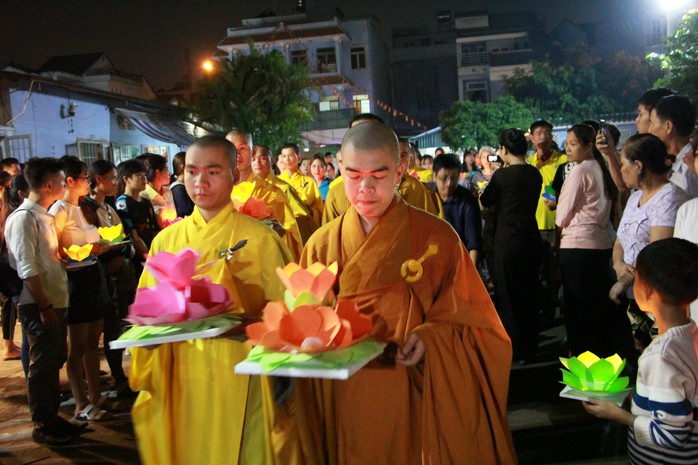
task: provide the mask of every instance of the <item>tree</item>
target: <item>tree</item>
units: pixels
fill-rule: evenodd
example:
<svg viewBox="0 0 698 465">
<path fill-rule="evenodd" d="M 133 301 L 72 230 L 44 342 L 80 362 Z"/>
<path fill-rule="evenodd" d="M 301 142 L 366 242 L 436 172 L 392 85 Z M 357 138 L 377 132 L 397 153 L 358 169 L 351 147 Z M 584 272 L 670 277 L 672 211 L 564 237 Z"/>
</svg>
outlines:
<svg viewBox="0 0 698 465">
<path fill-rule="evenodd" d="M 497 101 L 490 103 L 485 103 L 470 101 L 457 101 L 447 110 L 441 113 L 440 118 L 442 129 L 442 137 L 452 150 L 463 149 L 485 145 L 497 146 L 499 134 L 502 130 L 513 127 L 528 128 L 535 116 L 527 106 L 516 101 L 512 96 L 501 96 Z"/>
<path fill-rule="evenodd" d="M 690 96 L 694 102 L 698 102 L 698 10 L 693 10 L 684 16 L 674 36 L 667 39 L 667 53 L 659 55 L 655 54 L 649 55 L 647 58 L 650 63 L 657 64 L 668 73 L 655 83 L 655 87 L 669 87 Z"/>
<path fill-rule="evenodd" d="M 529 107 L 537 117 L 547 119 L 555 124 L 564 123 L 573 123 L 610 113 L 634 111 L 639 96 L 654 82 L 658 75 L 643 59 L 620 52 L 602 59 L 591 56 L 580 50 L 570 51 L 561 64 L 532 63 L 532 72 L 527 73 L 522 70 L 516 70 L 513 76 L 506 79 L 504 93 L 512 96 Z"/>
<path fill-rule="evenodd" d="M 271 146 L 273 150 L 288 142 L 300 142 L 299 126 L 312 118 L 310 100 L 303 91 L 311 86 L 306 67 L 298 65 L 289 65 L 282 54 L 275 50 L 264 54 L 250 43 L 250 54 L 242 54 L 230 60 L 222 60 L 212 74 L 199 81 L 194 102 L 195 111 L 199 119 L 220 128 L 223 133 L 232 128 L 236 128 L 248 131 L 253 135 L 255 144 Z"/>
</svg>

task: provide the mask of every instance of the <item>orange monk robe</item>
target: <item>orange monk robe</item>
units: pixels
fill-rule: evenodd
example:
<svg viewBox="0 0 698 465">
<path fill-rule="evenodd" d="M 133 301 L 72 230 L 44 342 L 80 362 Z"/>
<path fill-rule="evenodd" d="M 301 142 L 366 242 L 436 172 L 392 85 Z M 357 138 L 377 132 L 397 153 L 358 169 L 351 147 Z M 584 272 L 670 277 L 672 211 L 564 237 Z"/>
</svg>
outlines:
<svg viewBox="0 0 698 465">
<path fill-rule="evenodd" d="M 440 196 L 438 194 L 435 189 L 433 189 L 430 185 L 423 183 L 423 185 L 429 194 L 435 207 L 437 211 L 436 215 L 440 218 L 445 219 L 445 214 Z"/>
<path fill-rule="evenodd" d="M 336 260 L 339 265 L 338 283 L 335 290 L 340 298 L 355 298 L 360 311 L 374 320 L 373 336 L 382 341 L 402 345 L 413 331 L 420 336 L 426 347 L 424 359 L 416 367 L 390 366 L 368 366 L 346 381 L 297 380 L 297 414 L 305 454 L 314 458 L 316 464 L 346 465 L 389 464 L 412 465 L 513 464 L 517 461 L 506 415 L 507 394 L 512 353 L 511 344 L 477 272 L 453 229 L 444 221 L 410 206 L 396 196 L 394 202 L 368 235 L 364 234 L 358 214 L 353 206 L 342 216 L 319 229 L 305 247 L 300 261 L 303 266 L 318 262 L 328 265 Z M 430 246 L 436 246 L 438 252 L 422 261 L 423 275 L 416 282 L 408 283 L 401 274 L 402 265 L 409 259 L 420 259 Z"/>
<path fill-rule="evenodd" d="M 304 204 L 296 190 L 286 181 L 279 178 L 270 172 L 264 180 L 281 189 L 284 193 L 290 204 L 298 226 L 304 244 L 310 236 L 314 233 L 318 226 L 317 222 L 313 219 L 311 210 Z"/>
<path fill-rule="evenodd" d="M 317 184 L 313 178 L 300 174 L 298 171 L 289 176 L 285 170 L 278 178 L 287 182 L 296 190 L 304 204 L 311 210 L 312 217 L 316 224 L 319 224 L 322 216 L 323 208 L 323 201 Z"/>
<path fill-rule="evenodd" d="M 428 191 L 431 190 L 433 194 L 437 194 L 418 180 L 410 176 L 404 176 L 402 181 L 397 191 L 403 199 L 411 205 L 443 218 L 443 210 L 438 199 L 438 195 L 433 195 Z M 345 191 L 344 182 L 340 176 L 330 184 L 327 197 L 326 197 L 322 220 L 323 225 L 340 216 L 349 208 L 350 204 Z"/>
<path fill-rule="evenodd" d="M 300 230 L 288 200 L 281 189 L 252 174 L 247 181 L 238 184 L 232 189 L 231 198 L 243 196 L 247 196 L 251 184 L 253 184 L 250 196 L 258 200 L 262 200 L 272 212 L 273 216 L 284 228 L 286 232 L 282 238 L 293 254 L 296 259 L 300 255 L 304 242 L 301 236 Z"/>
</svg>

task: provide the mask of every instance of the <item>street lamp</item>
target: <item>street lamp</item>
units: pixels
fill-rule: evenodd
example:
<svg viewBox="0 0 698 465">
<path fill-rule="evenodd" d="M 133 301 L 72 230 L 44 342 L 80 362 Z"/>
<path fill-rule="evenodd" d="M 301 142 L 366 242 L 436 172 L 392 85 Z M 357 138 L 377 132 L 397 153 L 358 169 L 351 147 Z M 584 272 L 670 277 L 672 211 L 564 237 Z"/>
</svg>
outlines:
<svg viewBox="0 0 698 465">
<path fill-rule="evenodd" d="M 666 16 L 667 36 L 672 37 L 676 31 L 676 26 L 685 12 L 687 11 L 687 7 L 696 2 L 693 0 L 658 0 L 659 7 L 664 11 Z"/>
<path fill-rule="evenodd" d="M 204 72 L 208 74 L 212 73 L 214 69 L 214 65 L 212 61 L 210 60 L 205 60 L 202 64 L 202 68 Z"/>
</svg>

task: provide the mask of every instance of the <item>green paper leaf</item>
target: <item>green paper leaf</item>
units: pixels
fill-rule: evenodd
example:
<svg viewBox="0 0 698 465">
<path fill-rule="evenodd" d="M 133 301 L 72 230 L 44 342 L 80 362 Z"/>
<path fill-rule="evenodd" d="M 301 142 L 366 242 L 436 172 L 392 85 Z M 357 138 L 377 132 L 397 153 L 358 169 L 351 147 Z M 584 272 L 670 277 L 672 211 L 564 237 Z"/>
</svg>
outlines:
<svg viewBox="0 0 698 465">
<path fill-rule="evenodd" d="M 271 352 L 266 354 L 260 362 L 261 369 L 265 372 L 270 372 L 282 365 L 291 357 L 291 354 L 286 353 L 282 352 Z"/>
<path fill-rule="evenodd" d="M 306 292 L 301 293 L 299 296 L 294 298 L 290 291 L 286 290 L 284 293 L 284 297 L 285 303 L 289 311 L 293 311 L 297 307 L 306 305 L 317 306 L 321 305 L 321 301 L 318 300 L 312 293 Z"/>
<path fill-rule="evenodd" d="M 563 376 L 562 383 L 563 383 L 574 389 L 582 391 L 584 388 L 579 378 L 572 373 L 566 370 L 561 369 Z"/>
<path fill-rule="evenodd" d="M 269 372 L 280 367 L 325 368 L 329 369 L 342 368 L 353 363 L 357 360 L 368 357 L 372 355 L 383 351 L 383 345 L 372 339 L 367 339 L 345 349 L 312 354 L 304 353 L 291 354 L 290 353 L 266 350 L 263 346 L 255 346 L 247 356 L 246 360 L 250 362 L 259 363 L 261 368 L 265 372 Z"/>
<path fill-rule="evenodd" d="M 133 326 L 118 338 L 121 340 L 141 340 L 168 335 L 199 332 L 214 328 L 227 327 L 231 328 L 241 323 L 239 316 L 232 314 L 221 314 L 199 320 L 187 321 L 175 324 L 165 325 L 142 326 L 136 325 Z"/>
</svg>

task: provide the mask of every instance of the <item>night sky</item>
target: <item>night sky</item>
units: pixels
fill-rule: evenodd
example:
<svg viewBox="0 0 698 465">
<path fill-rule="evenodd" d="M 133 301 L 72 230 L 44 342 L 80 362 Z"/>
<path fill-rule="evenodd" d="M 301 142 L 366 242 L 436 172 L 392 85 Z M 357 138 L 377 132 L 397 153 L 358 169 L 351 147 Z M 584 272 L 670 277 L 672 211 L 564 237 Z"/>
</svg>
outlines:
<svg viewBox="0 0 698 465">
<path fill-rule="evenodd" d="M 188 48 L 195 80 L 199 75 L 200 63 L 214 52 L 216 43 L 224 38 L 227 27 L 241 26 L 240 19 L 253 17 L 269 8 L 280 14 L 290 14 L 295 3 L 291 0 L 250 0 L 246 1 L 202 0 L 89 1 L 81 0 L 0 0 L 0 66 L 11 61 L 32 68 L 39 68 L 50 56 L 105 52 L 117 69 L 145 75 L 155 89 L 172 87 L 186 72 L 186 57 Z M 569 15 L 580 21 L 596 21 L 603 19 L 607 4 L 635 3 L 628 0 L 606 2 L 601 0 L 571 1 L 533 0 L 448 1 L 440 0 L 306 0 L 308 12 L 330 13 L 338 6 L 347 17 L 373 14 L 383 24 L 388 44 L 390 39 L 390 27 L 435 23 L 436 10 L 449 10 L 453 13 L 464 11 L 483 10 L 492 12 L 532 9 L 538 13 L 548 30 Z"/>
</svg>

